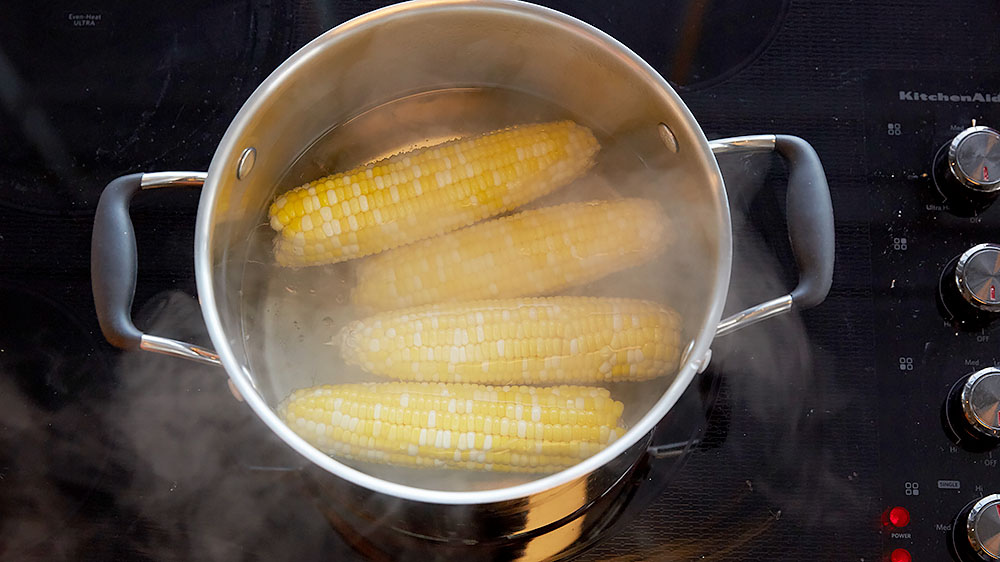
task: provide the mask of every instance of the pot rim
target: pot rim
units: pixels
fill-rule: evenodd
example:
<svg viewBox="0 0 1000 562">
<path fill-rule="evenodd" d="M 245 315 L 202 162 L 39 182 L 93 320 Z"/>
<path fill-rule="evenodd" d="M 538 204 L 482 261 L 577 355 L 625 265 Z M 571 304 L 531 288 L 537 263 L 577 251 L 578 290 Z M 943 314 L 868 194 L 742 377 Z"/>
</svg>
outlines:
<svg viewBox="0 0 1000 562">
<path fill-rule="evenodd" d="M 454 505 L 483 504 L 502 502 L 534 495 L 583 477 L 607 464 L 653 429 L 686 390 L 697 371 L 700 361 L 708 352 L 722 314 L 731 274 L 732 250 L 731 218 L 722 175 L 704 133 L 684 103 L 665 79 L 630 49 L 602 31 L 582 21 L 552 9 L 516 0 L 412 0 L 367 13 L 327 31 L 301 48 L 282 63 L 254 92 L 241 108 L 225 133 L 212 159 L 200 200 L 195 233 L 195 271 L 202 312 L 209 334 L 225 370 L 245 400 L 261 420 L 286 443 L 307 459 L 330 473 L 373 491 L 419 502 Z M 278 94 L 287 78 L 304 62 L 343 37 L 366 31 L 386 20 L 419 11 L 451 10 L 455 8 L 506 12 L 545 20 L 550 24 L 566 28 L 615 53 L 651 82 L 677 111 L 677 116 L 694 132 L 697 142 L 690 157 L 702 158 L 720 187 L 711 193 L 715 200 L 718 247 L 718 266 L 709 286 L 709 311 L 690 348 L 682 358 L 684 362 L 670 386 L 642 418 L 621 437 L 600 452 L 562 471 L 514 486 L 478 491 L 449 491 L 415 487 L 384 480 L 347 466 L 309 444 L 282 421 L 253 386 L 247 368 L 236 360 L 222 326 L 215 297 L 211 249 L 213 215 L 216 211 L 219 177 L 233 172 L 241 148 L 236 144 L 253 116 L 269 98 Z"/>
</svg>

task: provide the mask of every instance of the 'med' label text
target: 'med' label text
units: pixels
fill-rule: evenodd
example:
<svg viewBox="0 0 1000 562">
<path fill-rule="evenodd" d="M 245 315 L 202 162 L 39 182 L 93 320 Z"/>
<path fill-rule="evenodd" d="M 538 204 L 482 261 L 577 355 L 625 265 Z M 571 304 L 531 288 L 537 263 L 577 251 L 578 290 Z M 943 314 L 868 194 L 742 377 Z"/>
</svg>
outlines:
<svg viewBox="0 0 1000 562">
<path fill-rule="evenodd" d="M 978 92 L 971 94 L 951 94 L 938 92 L 930 94 L 923 92 L 904 90 L 899 90 L 899 101 L 918 101 L 941 102 L 961 102 L 984 103 L 1000 103 L 1000 93 L 982 93 Z"/>
</svg>

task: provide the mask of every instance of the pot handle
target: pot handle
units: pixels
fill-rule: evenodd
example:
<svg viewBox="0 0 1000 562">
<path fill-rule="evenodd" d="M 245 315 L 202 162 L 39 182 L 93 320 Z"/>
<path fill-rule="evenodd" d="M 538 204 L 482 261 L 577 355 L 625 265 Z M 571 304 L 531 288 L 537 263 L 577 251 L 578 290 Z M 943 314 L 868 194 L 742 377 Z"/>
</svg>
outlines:
<svg viewBox="0 0 1000 562">
<path fill-rule="evenodd" d="M 216 365 L 221 363 L 214 351 L 188 343 L 143 333 L 132 323 L 131 310 L 136 286 L 137 268 L 137 245 L 129 210 L 131 199 L 137 191 L 165 187 L 202 187 L 207 174 L 200 172 L 159 172 L 133 174 L 120 177 L 111 182 L 102 193 L 96 210 L 91 247 L 91 281 L 99 324 L 106 339 L 116 347 L 127 350 L 142 349 Z"/>
<path fill-rule="evenodd" d="M 798 284 L 789 294 L 763 303 L 723 319 L 715 332 L 718 337 L 797 308 L 803 310 L 818 305 L 826 298 L 832 283 L 835 250 L 833 213 L 829 187 L 820 159 L 811 145 L 799 137 L 788 135 L 755 135 L 722 139 L 708 142 L 715 155 L 743 152 L 777 152 L 787 163 L 789 174 L 786 208 L 789 239 L 799 272 Z"/>
</svg>

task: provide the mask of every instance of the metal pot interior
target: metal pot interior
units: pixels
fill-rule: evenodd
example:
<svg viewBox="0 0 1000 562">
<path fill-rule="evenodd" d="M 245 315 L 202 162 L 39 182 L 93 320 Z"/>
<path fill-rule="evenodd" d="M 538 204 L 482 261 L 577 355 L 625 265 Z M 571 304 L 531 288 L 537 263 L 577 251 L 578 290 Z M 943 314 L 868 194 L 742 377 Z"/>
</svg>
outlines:
<svg viewBox="0 0 1000 562">
<path fill-rule="evenodd" d="M 700 129 L 676 95 L 648 66 L 608 37 L 578 21 L 535 6 L 505 2 L 422 2 L 393 6 L 354 20 L 321 36 L 289 59 L 259 88 L 236 117 L 213 159 L 199 212 L 197 250 L 199 291 L 214 343 L 238 387 L 266 422 L 302 453 L 307 449 L 270 411 L 294 389 L 320 384 L 377 380 L 338 361 L 333 338 L 346 321 L 356 315 L 349 302 L 354 263 L 294 270 L 277 267 L 271 254 L 273 232 L 266 223 L 266 209 L 276 195 L 301 183 L 406 148 L 519 123 L 571 118 L 594 129 L 603 147 L 590 174 L 531 205 L 537 207 L 572 201 L 640 196 L 658 201 L 670 217 L 674 241 L 656 261 L 572 290 L 569 294 L 644 298 L 670 304 L 684 317 L 683 338 L 698 356 L 708 349 L 726 292 L 730 254 L 729 224 L 721 176 Z M 639 438 L 664 414 L 693 376 L 694 367 L 689 360 L 681 371 L 641 383 L 618 383 L 610 387 L 615 398 L 625 403 L 625 423 L 634 429 L 605 460 Z M 344 461 L 348 465 L 382 481 L 431 490 L 461 491 L 506 489 L 535 480 L 539 475 L 455 474 L 451 471 L 398 469 Z M 257 151 L 255 165 L 241 180 L 236 174 L 240 155 L 251 146 Z M 678 150 L 670 150 L 663 140 L 661 122 L 672 132 Z"/>
</svg>

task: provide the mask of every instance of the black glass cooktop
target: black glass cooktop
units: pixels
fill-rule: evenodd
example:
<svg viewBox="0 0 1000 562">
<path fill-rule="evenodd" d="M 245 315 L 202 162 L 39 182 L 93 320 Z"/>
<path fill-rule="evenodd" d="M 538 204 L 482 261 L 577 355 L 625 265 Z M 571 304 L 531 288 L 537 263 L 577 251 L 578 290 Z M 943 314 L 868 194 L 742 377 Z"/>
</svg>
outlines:
<svg viewBox="0 0 1000 562">
<path fill-rule="evenodd" d="M 949 560 L 950 529 L 964 504 L 1000 490 L 993 451 L 970 452 L 954 444 L 940 427 L 940 409 L 951 385 L 970 371 L 998 363 L 995 324 L 974 331 L 952 328 L 934 304 L 942 268 L 969 245 L 999 241 L 1000 209 L 988 206 L 960 220 L 930 192 L 933 155 L 970 121 L 1000 127 L 1000 40 L 1000 12 L 994 2 L 744 2 L 721 0 L 599 2 L 554 0 L 545 4 L 583 19 L 629 46 L 674 84 L 710 138 L 751 133 L 794 133 L 813 143 L 827 167 L 837 222 L 837 263 L 833 289 L 825 304 L 800 316 L 774 320 L 716 342 L 712 366 L 682 402 L 691 414 L 658 433 L 659 440 L 689 444 L 648 462 L 627 504 L 574 554 L 585 560 L 911 560 Z M 299 473 L 303 465 L 244 405 L 232 399 L 221 371 L 150 354 L 117 352 L 103 340 L 96 322 L 89 282 L 89 248 L 93 210 L 104 185 L 128 172 L 206 168 L 229 121 L 257 85 L 286 57 L 322 31 L 386 3 L 324 0 L 182 2 L 6 2 L 0 22 L 0 560 L 174 560 L 357 559 L 387 556 L 371 537 L 334 520 Z M 134 312 L 138 325 L 159 334 L 206 343 L 195 295 L 191 252 L 197 193 L 143 193 L 132 206 L 141 256 Z M 736 255 L 729 310 L 776 296 L 796 281 L 783 223 L 785 170 L 767 157 L 721 161 L 736 221 Z M 435 550 L 390 551 L 389 559 L 435 558 Z M 886 516 L 892 506 L 905 509 L 911 522 L 896 526 Z"/>
</svg>

